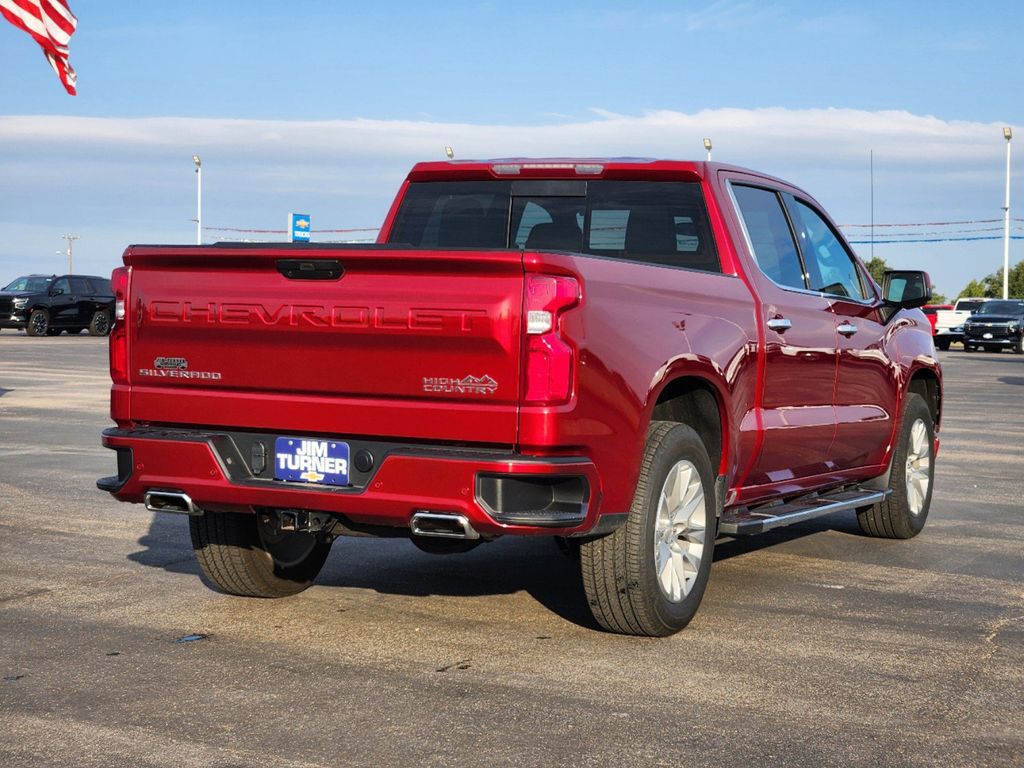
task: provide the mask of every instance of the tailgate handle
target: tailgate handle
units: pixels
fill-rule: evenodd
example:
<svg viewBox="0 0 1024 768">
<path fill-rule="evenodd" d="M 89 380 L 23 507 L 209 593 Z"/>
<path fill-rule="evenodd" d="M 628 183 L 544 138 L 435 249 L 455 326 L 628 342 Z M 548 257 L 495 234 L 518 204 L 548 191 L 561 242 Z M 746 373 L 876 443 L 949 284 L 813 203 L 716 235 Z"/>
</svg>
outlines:
<svg viewBox="0 0 1024 768">
<path fill-rule="evenodd" d="M 276 261 L 276 269 L 288 279 L 305 280 L 336 280 L 340 278 L 344 271 L 340 261 L 333 259 L 280 259 Z"/>
</svg>

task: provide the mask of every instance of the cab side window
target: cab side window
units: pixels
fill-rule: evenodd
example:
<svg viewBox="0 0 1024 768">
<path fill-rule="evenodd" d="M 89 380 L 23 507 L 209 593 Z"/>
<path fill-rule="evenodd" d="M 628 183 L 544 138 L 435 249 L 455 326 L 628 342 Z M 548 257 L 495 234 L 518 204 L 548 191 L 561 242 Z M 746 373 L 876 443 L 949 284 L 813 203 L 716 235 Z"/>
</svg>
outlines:
<svg viewBox="0 0 1024 768">
<path fill-rule="evenodd" d="M 823 217 L 809 205 L 799 200 L 791 200 L 791 210 L 807 268 L 810 288 L 823 293 L 863 301 L 868 297 L 861 275 L 855 260 Z"/>
<path fill-rule="evenodd" d="M 772 190 L 742 185 L 733 185 L 732 189 L 752 248 L 754 257 L 761 271 L 774 282 L 782 286 L 803 289 L 807 288 L 803 272 L 803 268 L 792 231 L 778 194 Z"/>
</svg>

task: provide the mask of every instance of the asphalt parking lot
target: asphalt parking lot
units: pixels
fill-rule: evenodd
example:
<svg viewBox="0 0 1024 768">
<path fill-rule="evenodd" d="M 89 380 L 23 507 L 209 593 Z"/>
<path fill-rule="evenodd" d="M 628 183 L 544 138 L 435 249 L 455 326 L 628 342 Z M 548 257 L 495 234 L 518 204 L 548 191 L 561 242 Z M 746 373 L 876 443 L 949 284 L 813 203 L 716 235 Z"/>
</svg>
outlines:
<svg viewBox="0 0 1024 768">
<path fill-rule="evenodd" d="M 587 613 L 575 566 L 548 541 L 506 539 L 447 559 L 421 553 L 406 541 L 339 540 L 316 586 L 296 598 L 265 602 L 219 595 L 199 582 L 184 519 L 117 503 L 94 488 L 95 478 L 113 473 L 114 455 L 99 446 L 99 433 L 107 424 L 106 340 L 82 337 L 31 339 L 5 330 L 0 344 L 0 766 L 201 766 L 564 765 L 1022 766 L 1024 756 L 1024 356 L 943 352 L 947 394 L 934 502 L 926 530 L 912 541 L 883 541 L 860 536 L 853 513 L 841 513 L 757 538 L 720 543 L 703 607 L 691 627 L 671 639 L 623 638 L 598 631 Z"/>
</svg>

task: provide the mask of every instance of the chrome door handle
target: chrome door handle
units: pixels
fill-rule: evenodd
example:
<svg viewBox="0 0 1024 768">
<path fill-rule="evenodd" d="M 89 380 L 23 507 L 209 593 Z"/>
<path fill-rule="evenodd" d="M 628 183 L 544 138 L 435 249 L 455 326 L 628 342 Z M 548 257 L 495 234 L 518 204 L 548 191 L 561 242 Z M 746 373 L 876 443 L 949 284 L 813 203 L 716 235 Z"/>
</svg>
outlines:
<svg viewBox="0 0 1024 768">
<path fill-rule="evenodd" d="M 779 332 L 782 332 L 792 327 L 792 323 L 789 319 L 783 318 L 772 318 L 767 321 L 767 327 L 772 330 Z"/>
<path fill-rule="evenodd" d="M 858 330 L 857 326 L 849 323 L 843 323 L 837 327 L 837 332 L 840 334 L 848 337 L 854 335 Z"/>
</svg>

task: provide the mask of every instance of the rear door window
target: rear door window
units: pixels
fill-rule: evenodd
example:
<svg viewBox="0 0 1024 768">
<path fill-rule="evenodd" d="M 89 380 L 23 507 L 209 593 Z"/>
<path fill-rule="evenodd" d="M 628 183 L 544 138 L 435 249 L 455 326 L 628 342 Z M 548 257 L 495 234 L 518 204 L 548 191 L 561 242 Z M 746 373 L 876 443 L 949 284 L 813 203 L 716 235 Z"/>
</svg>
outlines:
<svg viewBox="0 0 1024 768">
<path fill-rule="evenodd" d="M 760 270 L 773 281 L 782 286 L 804 289 L 808 287 L 804 277 L 804 269 L 789 221 L 778 193 L 770 189 L 735 184 L 732 189 L 754 256 Z"/>
<path fill-rule="evenodd" d="M 93 291 L 92 287 L 88 281 L 83 278 L 76 277 L 71 279 L 72 294 L 83 295 L 88 295 L 94 292 Z"/>
</svg>

